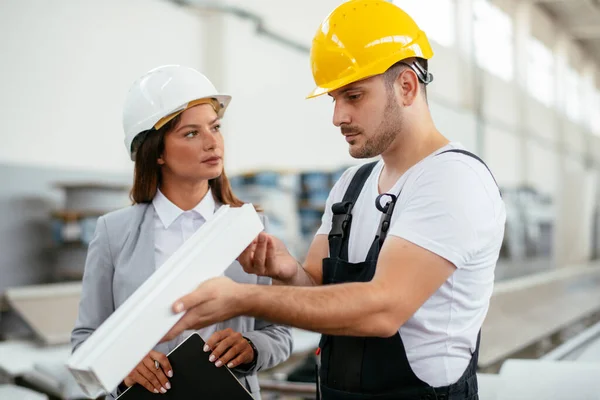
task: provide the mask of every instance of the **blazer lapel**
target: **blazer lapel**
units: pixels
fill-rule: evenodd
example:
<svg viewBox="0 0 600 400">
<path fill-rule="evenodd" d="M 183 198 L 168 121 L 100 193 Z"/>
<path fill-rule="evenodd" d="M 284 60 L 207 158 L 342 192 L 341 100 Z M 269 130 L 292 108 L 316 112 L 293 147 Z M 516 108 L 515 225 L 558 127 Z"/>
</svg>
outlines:
<svg viewBox="0 0 600 400">
<path fill-rule="evenodd" d="M 138 240 L 130 260 L 130 265 L 134 268 L 136 273 L 130 275 L 132 279 L 133 287 L 139 287 L 155 272 L 156 268 L 155 260 L 154 217 L 155 212 L 153 205 L 149 204 L 144 213 L 143 219 L 138 226 Z"/>
</svg>

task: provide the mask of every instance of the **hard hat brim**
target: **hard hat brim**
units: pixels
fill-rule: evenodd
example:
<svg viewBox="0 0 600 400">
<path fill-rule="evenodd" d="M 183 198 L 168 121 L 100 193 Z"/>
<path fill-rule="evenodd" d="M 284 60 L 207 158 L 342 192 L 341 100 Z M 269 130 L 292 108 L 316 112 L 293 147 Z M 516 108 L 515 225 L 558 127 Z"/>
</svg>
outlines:
<svg viewBox="0 0 600 400">
<path fill-rule="evenodd" d="M 219 118 L 222 118 L 226 109 L 228 105 L 231 100 L 231 96 L 223 94 L 218 95 L 205 97 L 191 101 L 189 103 L 182 105 L 181 109 L 175 111 L 167 116 L 162 118 L 154 124 L 153 128 L 157 130 L 159 129 L 189 108 L 200 105 L 205 104 L 212 105 Z"/>
<path fill-rule="evenodd" d="M 325 85 L 318 86 L 305 98 L 307 99 L 314 98 L 331 92 L 353 83 L 355 83 L 384 73 L 394 64 L 403 60 L 415 57 L 430 59 L 433 57 L 433 52 L 430 48 L 423 52 L 407 51 L 398 52 L 390 54 L 389 56 L 365 66 L 355 72 L 355 73 L 336 80 L 329 82 Z"/>
</svg>

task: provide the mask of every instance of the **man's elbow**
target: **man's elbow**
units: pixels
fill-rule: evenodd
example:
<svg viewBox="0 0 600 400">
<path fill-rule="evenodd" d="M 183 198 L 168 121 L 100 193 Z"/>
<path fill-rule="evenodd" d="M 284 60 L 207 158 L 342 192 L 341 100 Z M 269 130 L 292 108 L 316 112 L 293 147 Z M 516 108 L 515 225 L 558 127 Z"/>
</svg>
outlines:
<svg viewBox="0 0 600 400">
<path fill-rule="evenodd" d="M 398 302 L 394 295 L 389 291 L 387 287 L 378 286 L 375 291 L 377 295 L 374 297 L 376 300 L 374 311 L 369 318 L 373 336 L 385 338 L 394 336 L 406 320 L 404 310 L 398 307 Z"/>
<path fill-rule="evenodd" d="M 378 315 L 372 326 L 373 328 L 373 336 L 377 337 L 386 338 L 391 337 L 398 333 L 399 328 L 402 324 L 395 316 L 388 313 L 383 313 Z"/>
</svg>

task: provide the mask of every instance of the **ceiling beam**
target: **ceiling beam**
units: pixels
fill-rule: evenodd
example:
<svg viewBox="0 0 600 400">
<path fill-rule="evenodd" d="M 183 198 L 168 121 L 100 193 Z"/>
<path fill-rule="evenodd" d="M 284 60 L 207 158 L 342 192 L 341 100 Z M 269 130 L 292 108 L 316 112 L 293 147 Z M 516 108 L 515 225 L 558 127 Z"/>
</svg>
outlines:
<svg viewBox="0 0 600 400">
<path fill-rule="evenodd" d="M 581 3 L 583 1 L 581 0 L 521 0 L 521 1 L 533 3 L 577 3 L 577 2 Z"/>
<path fill-rule="evenodd" d="M 600 25 L 586 25 L 582 26 L 571 26 L 567 28 L 569 32 L 575 39 L 583 40 L 600 39 Z"/>
</svg>

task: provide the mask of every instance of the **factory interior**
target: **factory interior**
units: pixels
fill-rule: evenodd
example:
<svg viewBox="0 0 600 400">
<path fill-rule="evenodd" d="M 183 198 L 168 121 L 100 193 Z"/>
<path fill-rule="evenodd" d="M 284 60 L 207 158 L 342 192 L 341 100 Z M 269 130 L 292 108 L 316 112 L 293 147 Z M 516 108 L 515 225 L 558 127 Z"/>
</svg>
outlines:
<svg viewBox="0 0 600 400">
<path fill-rule="evenodd" d="M 323 19 L 344 0 L 104 0 L 4 0 L 0 2 L 0 122 L 0 358 L 0 400 L 78 400 L 88 398 L 66 364 L 72 353 L 71 336 L 78 313 L 87 254 L 101 215 L 130 206 L 134 164 L 123 145 L 122 109 L 128 89 L 139 76 L 161 65 L 184 65 L 203 72 L 220 92 L 233 96 L 222 123 L 225 148 L 224 166 L 234 192 L 245 203 L 259 204 L 269 221 L 269 233 L 282 240 L 295 258 L 303 260 L 320 224 L 330 190 L 347 168 L 366 162 L 352 157 L 340 129 L 331 122 L 334 105 L 328 96 L 306 99 L 314 84 L 310 61 L 311 41 Z M 451 141 L 460 143 L 486 162 L 499 186 L 506 211 L 504 236 L 494 274 L 493 291 L 482 327 L 477 372 L 480 400 L 600 400 L 600 0 L 394 0 L 428 36 L 434 53 L 428 66 L 435 79 L 427 87 L 428 105 L 437 129 Z M 292 327 L 293 350 L 285 362 L 257 373 L 262 400 L 316 399 L 315 354 L 321 334 Z"/>
</svg>

